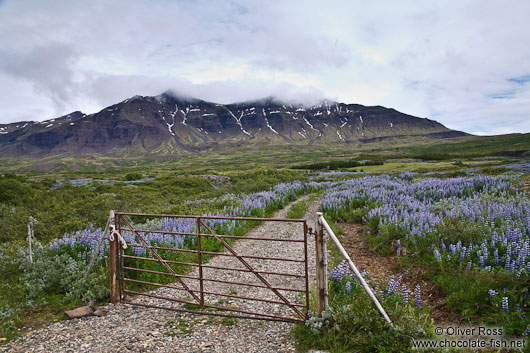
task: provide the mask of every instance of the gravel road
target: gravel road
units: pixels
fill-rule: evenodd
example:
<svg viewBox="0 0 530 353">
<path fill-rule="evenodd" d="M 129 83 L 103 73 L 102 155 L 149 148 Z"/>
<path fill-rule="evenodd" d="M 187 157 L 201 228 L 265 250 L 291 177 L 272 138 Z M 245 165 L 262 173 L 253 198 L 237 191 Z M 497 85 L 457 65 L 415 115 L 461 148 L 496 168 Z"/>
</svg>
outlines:
<svg viewBox="0 0 530 353">
<path fill-rule="evenodd" d="M 288 334 L 291 328 L 290 323 L 241 319 L 229 319 L 220 317 L 190 314 L 118 303 L 101 307 L 109 313 L 103 317 L 90 317 L 59 322 L 38 330 L 30 332 L 24 336 L 0 346 L 0 352 L 274 352 L 295 352 L 294 343 Z M 263 242 L 248 240 L 240 240 L 233 246 L 238 254 L 291 258 L 303 256 L 302 243 L 278 242 Z M 207 302 L 217 305 L 221 303 L 240 309 L 263 312 L 274 315 L 290 315 L 294 313 L 289 306 L 214 296 L 206 296 Z M 301 224 L 266 222 L 251 231 L 247 236 L 263 236 L 278 238 L 295 237 L 300 240 L 303 236 Z M 268 298 L 276 301 L 280 300 L 271 290 L 264 288 L 233 286 L 210 281 L 207 288 L 213 292 L 229 293 L 240 296 Z M 289 263 L 269 260 L 259 261 L 249 259 L 250 264 L 263 271 L 304 274 L 303 267 L 300 263 Z M 242 272 L 205 270 L 205 276 L 247 283 L 260 283 L 253 274 Z M 289 288 L 303 288 L 304 280 L 268 275 L 263 276 L 274 285 Z M 216 256 L 208 264 L 214 266 L 244 268 L 235 257 Z M 181 308 L 180 304 L 154 298 L 139 296 L 132 299 L 136 302 Z M 308 235 L 308 248 L 310 283 L 314 282 L 314 238 Z M 161 288 L 151 293 L 157 295 L 187 298 L 186 293 L 169 288 Z M 310 204 L 305 216 L 309 227 L 314 227 L 314 216 L 319 204 L 318 200 Z M 290 301 L 297 301 L 296 292 L 281 291 Z M 274 215 L 278 218 L 285 218 L 289 205 Z M 194 284 L 187 282 L 193 289 Z M 198 275 L 196 271 L 189 275 Z"/>
</svg>

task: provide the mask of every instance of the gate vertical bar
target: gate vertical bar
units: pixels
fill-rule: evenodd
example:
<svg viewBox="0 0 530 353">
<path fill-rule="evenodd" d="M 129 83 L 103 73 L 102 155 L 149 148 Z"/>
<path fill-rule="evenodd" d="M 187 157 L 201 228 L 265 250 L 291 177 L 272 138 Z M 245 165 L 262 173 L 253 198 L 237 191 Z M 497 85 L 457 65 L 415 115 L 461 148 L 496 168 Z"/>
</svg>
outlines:
<svg viewBox="0 0 530 353">
<path fill-rule="evenodd" d="M 124 287 L 125 283 L 123 279 L 124 277 L 124 271 L 123 248 L 120 242 L 119 251 L 119 264 L 118 268 L 119 286 L 119 299 L 122 300 L 124 299 Z M 122 227 L 120 218 L 117 220 L 118 224 L 118 228 L 116 229 L 120 229 L 120 234 L 121 232 L 121 227 Z M 118 241 L 117 238 L 116 241 Z"/>
<path fill-rule="evenodd" d="M 322 312 L 328 310 L 328 294 L 327 271 L 327 264 L 326 243 L 324 237 L 324 230 L 317 212 L 315 237 L 316 259 L 317 299 L 317 313 L 319 317 L 322 317 Z"/>
<path fill-rule="evenodd" d="M 204 305 L 204 298 L 203 281 L 203 277 L 202 256 L 202 252 L 200 226 L 200 218 L 199 216 L 196 220 L 197 245 L 198 253 L 199 276 L 200 296 L 200 305 Z"/>
<path fill-rule="evenodd" d="M 303 224 L 304 232 L 304 255 L 305 277 L 305 281 L 306 311 L 306 317 L 308 320 L 309 316 L 309 283 L 308 262 L 308 245 L 307 243 L 308 239 L 307 234 L 308 236 L 308 227 L 306 222 L 305 220 Z"/>
<path fill-rule="evenodd" d="M 110 299 L 112 303 L 117 302 L 117 298 L 116 277 L 116 265 L 117 265 L 116 261 L 117 243 L 118 239 L 111 234 L 109 248 L 109 254 L 110 276 Z"/>
<path fill-rule="evenodd" d="M 119 269 L 118 273 L 119 277 L 119 301 L 124 300 L 124 284 L 125 286 L 123 269 L 124 265 L 123 254 L 123 249 L 120 245 L 119 250 Z"/>
</svg>

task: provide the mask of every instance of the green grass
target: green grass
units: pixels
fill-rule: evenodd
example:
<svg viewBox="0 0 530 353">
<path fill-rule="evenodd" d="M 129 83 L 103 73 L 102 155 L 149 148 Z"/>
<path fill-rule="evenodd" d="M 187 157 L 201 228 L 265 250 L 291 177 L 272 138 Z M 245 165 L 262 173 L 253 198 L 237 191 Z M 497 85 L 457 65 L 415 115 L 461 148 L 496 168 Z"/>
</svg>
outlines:
<svg viewBox="0 0 530 353">
<path fill-rule="evenodd" d="M 287 218 L 294 219 L 300 219 L 304 217 L 306 210 L 307 212 L 308 207 L 307 203 L 304 201 L 299 201 L 291 206 L 288 212 L 287 217 Z"/>
<path fill-rule="evenodd" d="M 190 322 L 188 320 L 180 319 L 176 321 L 171 320 L 171 321 L 166 322 L 164 325 L 165 333 L 166 336 L 173 336 L 182 335 L 186 336 L 191 334 L 192 332 L 193 334 L 193 329 Z"/>
<path fill-rule="evenodd" d="M 149 170 L 148 174 L 154 169 L 162 171 L 167 169 L 201 172 L 214 172 L 242 170 L 249 170 L 266 166 L 278 168 L 308 164 L 329 163 L 333 161 L 355 161 L 366 160 L 379 161 L 390 158 L 417 158 L 429 160 L 444 160 L 454 158 L 464 158 L 491 155 L 519 155 L 523 152 L 530 150 L 530 134 L 511 134 L 491 137 L 477 137 L 473 136 L 451 140 L 432 140 L 421 137 L 414 136 L 371 143 L 354 142 L 350 143 L 335 143 L 304 145 L 269 145 L 265 148 L 259 145 L 231 146 L 217 147 L 194 154 L 168 155 L 151 155 L 136 157 L 124 155 L 114 156 L 89 155 L 85 156 L 72 156 L 65 154 L 34 159 L 26 158 L 0 157 L 0 172 L 14 171 L 18 172 L 35 173 L 50 171 L 62 173 L 67 170 L 78 170 L 71 173 L 85 174 L 91 172 L 95 174 L 108 173 L 114 170 L 123 177 L 128 173 L 144 173 Z"/>
</svg>

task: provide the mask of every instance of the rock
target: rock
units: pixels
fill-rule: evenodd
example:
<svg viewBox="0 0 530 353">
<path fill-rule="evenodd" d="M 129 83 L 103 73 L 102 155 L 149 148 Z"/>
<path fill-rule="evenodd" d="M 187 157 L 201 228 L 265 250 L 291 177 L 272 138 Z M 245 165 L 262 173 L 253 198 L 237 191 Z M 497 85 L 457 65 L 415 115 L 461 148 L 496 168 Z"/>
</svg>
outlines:
<svg viewBox="0 0 530 353">
<path fill-rule="evenodd" d="M 94 314 L 93 310 L 89 305 L 85 305 L 74 309 L 65 311 L 65 313 L 68 317 L 70 319 L 74 319 L 93 315 Z"/>
<path fill-rule="evenodd" d="M 104 310 L 100 308 L 97 309 L 97 310 L 93 312 L 93 315 L 100 317 L 106 316 L 107 315 L 107 311 Z"/>
</svg>

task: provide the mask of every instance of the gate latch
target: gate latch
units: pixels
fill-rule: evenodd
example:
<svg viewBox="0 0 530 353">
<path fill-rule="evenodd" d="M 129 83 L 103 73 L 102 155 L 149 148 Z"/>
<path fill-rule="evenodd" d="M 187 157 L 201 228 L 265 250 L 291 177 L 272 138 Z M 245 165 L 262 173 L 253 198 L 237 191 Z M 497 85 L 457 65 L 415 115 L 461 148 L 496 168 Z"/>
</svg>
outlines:
<svg viewBox="0 0 530 353">
<path fill-rule="evenodd" d="M 118 240 L 121 244 L 122 248 L 126 250 L 127 246 L 125 239 L 121 236 L 120 232 L 119 232 L 115 229 L 115 225 L 111 225 L 109 226 L 110 230 L 110 234 L 109 237 L 110 241 L 114 241 L 114 236 L 116 236 Z"/>
</svg>

